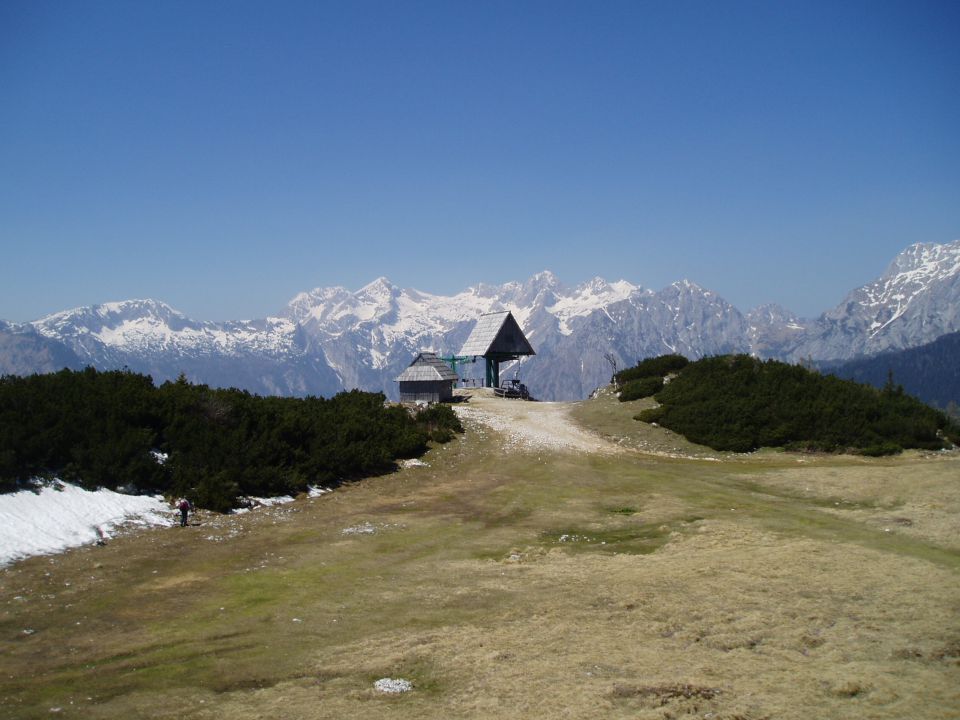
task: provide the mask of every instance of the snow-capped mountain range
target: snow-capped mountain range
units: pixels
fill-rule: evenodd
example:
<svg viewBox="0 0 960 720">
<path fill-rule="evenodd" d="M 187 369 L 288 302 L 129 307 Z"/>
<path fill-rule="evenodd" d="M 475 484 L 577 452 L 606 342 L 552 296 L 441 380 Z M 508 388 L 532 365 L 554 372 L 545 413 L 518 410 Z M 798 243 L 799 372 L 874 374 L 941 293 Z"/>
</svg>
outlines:
<svg viewBox="0 0 960 720">
<path fill-rule="evenodd" d="M 578 399 L 610 380 L 611 369 L 604 355 L 613 353 L 622 369 L 645 357 L 674 351 L 692 358 L 735 351 L 788 360 L 836 361 L 920 345 L 960 329 L 960 240 L 947 244 L 914 245 L 897 256 L 881 278 L 851 292 L 841 304 L 814 320 L 804 320 L 777 306 L 763 306 L 744 314 L 714 293 L 684 279 L 656 292 L 622 280 L 612 283 L 599 278 L 568 289 L 549 270 L 502 286 L 478 285 L 449 297 L 398 287 L 381 277 L 354 293 L 341 287 L 315 289 L 295 296 L 280 314 L 260 320 L 219 323 L 195 321 L 156 300 L 132 300 L 69 310 L 27 324 L 0 323 L 0 373 L 22 373 L 89 365 L 102 369 L 125 367 L 150 374 L 159 382 L 184 374 L 191 380 L 218 386 L 237 386 L 262 394 L 327 395 L 353 387 L 396 394 L 395 378 L 421 349 L 456 354 L 480 313 L 511 310 L 538 353 L 519 368 L 502 368 L 501 375 L 508 378 L 517 370 L 539 399 Z M 461 376 L 481 377 L 482 366 L 461 366 Z"/>
</svg>

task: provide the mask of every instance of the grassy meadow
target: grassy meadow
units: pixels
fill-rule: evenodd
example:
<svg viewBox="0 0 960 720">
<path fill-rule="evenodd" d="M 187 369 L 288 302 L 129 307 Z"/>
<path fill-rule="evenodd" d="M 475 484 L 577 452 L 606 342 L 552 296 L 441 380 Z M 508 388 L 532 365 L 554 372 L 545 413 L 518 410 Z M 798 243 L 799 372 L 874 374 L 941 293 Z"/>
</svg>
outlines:
<svg viewBox="0 0 960 720">
<path fill-rule="evenodd" d="M 504 418 L 518 432 L 506 433 L 465 414 L 466 435 L 429 451 L 422 464 L 337 489 L 328 495 L 236 516 L 201 515 L 196 525 L 135 533 L 107 544 L 17 563 L 0 571 L 0 717 L 19 718 L 635 718 L 955 718 L 960 713 L 960 456 L 955 452 L 872 459 L 763 451 L 747 455 L 720 454 L 631 419 L 644 401 L 619 404 L 611 394 L 572 405 L 500 401 L 476 392 L 465 406 Z M 566 449 L 553 446 L 537 430 L 568 416 L 590 442 Z M 400 695 L 379 694 L 372 683 L 383 677 L 408 679 L 415 689 Z"/>
</svg>

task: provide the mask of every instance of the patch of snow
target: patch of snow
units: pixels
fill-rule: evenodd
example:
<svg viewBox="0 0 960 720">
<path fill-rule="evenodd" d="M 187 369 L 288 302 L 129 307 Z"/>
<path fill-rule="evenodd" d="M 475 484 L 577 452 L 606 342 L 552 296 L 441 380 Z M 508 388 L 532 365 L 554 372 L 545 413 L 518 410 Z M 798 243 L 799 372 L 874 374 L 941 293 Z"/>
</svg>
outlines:
<svg viewBox="0 0 960 720">
<path fill-rule="evenodd" d="M 371 366 L 377 369 L 381 369 L 387 365 L 389 358 L 387 354 L 382 352 L 371 346 L 369 350 L 369 354 L 371 359 Z"/>
<path fill-rule="evenodd" d="M 410 681 L 400 678 L 395 679 L 389 678 L 381 678 L 374 682 L 374 687 L 378 692 L 394 694 L 408 692 L 413 689 L 413 685 Z"/>
<path fill-rule="evenodd" d="M 252 497 L 246 498 L 256 506 L 270 506 L 289 503 L 294 501 L 295 497 L 288 495 L 282 495 L 284 496 L 266 497 Z"/>
<path fill-rule="evenodd" d="M 139 496 L 127 495 L 104 489 L 89 491 L 73 485 L 58 482 L 35 491 L 27 490 L 0 495 L 0 566 L 31 556 L 57 553 L 69 548 L 95 543 L 114 534 L 124 525 L 153 526 L 170 526 L 174 524 L 172 510 L 161 496 Z"/>
<path fill-rule="evenodd" d="M 369 522 L 361 523 L 363 524 L 342 529 L 341 533 L 345 535 L 360 535 L 375 534 L 377 530 L 376 526 Z"/>
<path fill-rule="evenodd" d="M 573 332 L 568 323 L 572 318 L 585 316 L 600 310 L 606 312 L 607 305 L 627 299 L 640 288 L 622 280 L 612 283 L 607 283 L 600 278 L 595 279 L 578 287 L 571 295 L 563 296 L 554 304 L 546 310 L 558 318 L 560 332 L 564 335 L 569 335 Z"/>
<path fill-rule="evenodd" d="M 406 525 L 400 524 L 383 523 L 375 524 L 368 521 L 364 521 L 358 525 L 342 529 L 341 533 L 345 535 L 372 535 L 382 530 L 395 529 L 404 529 Z"/>
</svg>

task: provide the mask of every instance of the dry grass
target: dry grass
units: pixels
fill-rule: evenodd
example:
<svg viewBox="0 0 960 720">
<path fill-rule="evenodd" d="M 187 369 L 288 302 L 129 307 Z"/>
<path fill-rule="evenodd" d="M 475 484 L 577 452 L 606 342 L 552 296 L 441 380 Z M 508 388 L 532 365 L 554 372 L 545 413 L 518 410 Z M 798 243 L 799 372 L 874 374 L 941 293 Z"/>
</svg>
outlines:
<svg viewBox="0 0 960 720">
<path fill-rule="evenodd" d="M 151 532 L 51 558 L 37 558 L 2 571 L 0 715 L 19 718 L 66 716 L 90 718 L 342 718 L 346 717 L 529 718 L 952 718 L 960 714 L 960 562 L 955 544 L 960 459 L 915 457 L 881 461 L 762 454 L 711 461 L 620 452 L 548 451 L 472 424 L 466 437 L 427 455 L 428 465 L 341 489 L 322 498 L 187 528 Z M 640 447 L 628 406 L 604 397 L 574 410 L 620 448 Z M 378 694 L 372 683 L 383 676 L 412 680 L 414 691 L 394 696 Z M 642 426 L 643 441 L 682 450 L 673 438 Z M 514 405 L 508 411 L 536 426 L 538 407 Z M 880 517 L 912 519 L 887 530 Z M 343 534 L 359 525 L 375 532 Z"/>
</svg>

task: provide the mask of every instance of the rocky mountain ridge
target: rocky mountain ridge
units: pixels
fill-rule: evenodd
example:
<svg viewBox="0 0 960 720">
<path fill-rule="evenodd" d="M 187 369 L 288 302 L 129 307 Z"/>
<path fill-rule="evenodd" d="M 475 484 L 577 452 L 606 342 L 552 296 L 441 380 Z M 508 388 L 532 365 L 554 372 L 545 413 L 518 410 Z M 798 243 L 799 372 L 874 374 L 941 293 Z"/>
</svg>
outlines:
<svg viewBox="0 0 960 720">
<path fill-rule="evenodd" d="M 960 240 L 945 244 L 918 244 L 910 246 L 893 260 L 883 275 L 873 282 L 852 291 L 838 306 L 822 315 L 806 335 L 798 348 L 784 355 L 789 359 L 799 359 L 800 355 L 821 359 L 845 360 L 913 347 L 928 343 L 943 335 L 960 329 Z"/>
<path fill-rule="evenodd" d="M 814 321 L 803 319 L 777 306 L 763 306 L 744 314 L 718 295 L 685 279 L 656 292 L 622 280 L 611 283 L 599 277 L 568 289 L 549 271 L 499 286 L 480 284 L 449 297 L 398 287 L 382 276 L 356 292 L 341 287 L 319 288 L 298 294 L 278 315 L 257 320 L 220 323 L 197 321 L 156 300 L 134 300 L 64 311 L 25 325 L 0 324 L 0 373 L 47 371 L 62 358 L 67 366 L 90 365 L 103 369 L 123 367 L 151 374 L 157 382 L 176 378 L 181 372 L 194 381 L 220 386 L 232 385 L 262 394 L 327 395 L 354 387 L 397 394 L 394 379 L 420 350 L 429 349 L 448 355 L 458 351 L 480 313 L 511 309 L 538 353 L 517 367 L 503 367 L 504 378 L 518 371 L 540 399 L 577 400 L 610 379 L 611 368 L 604 356 L 612 353 L 621 368 L 648 356 L 674 351 L 692 358 L 737 351 L 786 360 L 844 360 L 885 350 L 912 347 L 960 329 L 960 241 L 942 245 L 913 245 L 896 257 L 882 278 L 851 292 L 843 302 Z M 480 377 L 479 365 L 462 367 L 464 377 Z M 36 353 L 37 367 L 32 369 L 24 343 Z M 15 362 L 3 349 L 10 345 L 20 348 Z"/>
</svg>

